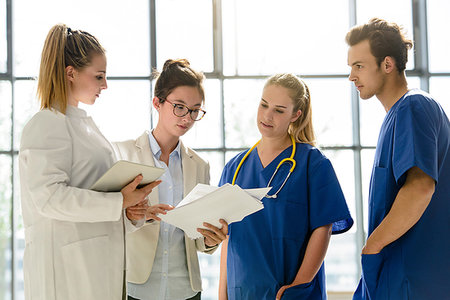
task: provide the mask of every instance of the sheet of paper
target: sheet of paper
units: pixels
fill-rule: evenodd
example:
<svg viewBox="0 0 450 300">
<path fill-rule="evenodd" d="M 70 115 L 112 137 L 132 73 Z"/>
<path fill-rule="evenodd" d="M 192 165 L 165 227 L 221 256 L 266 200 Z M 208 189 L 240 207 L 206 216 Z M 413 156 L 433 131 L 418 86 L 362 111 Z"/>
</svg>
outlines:
<svg viewBox="0 0 450 300">
<path fill-rule="evenodd" d="M 218 187 L 204 184 L 197 184 L 191 191 L 177 206 L 178 207 L 182 206 L 193 201 L 202 197 L 218 189 Z"/>
<path fill-rule="evenodd" d="M 264 208 L 261 200 L 270 188 L 257 189 L 245 190 L 236 185 L 231 185 L 227 184 L 219 188 L 202 185 L 197 185 L 193 190 L 175 209 L 168 211 L 166 215 L 158 215 L 163 221 L 182 229 L 188 236 L 193 239 L 203 237 L 196 228 L 204 228 L 203 223 L 204 221 L 220 228 L 222 226 L 218 219 L 223 219 L 229 223 L 240 221 L 248 215 Z"/>
<path fill-rule="evenodd" d="M 191 192 L 176 206 L 179 207 L 196 200 L 220 188 L 218 187 L 199 183 L 191 190 Z M 244 189 L 244 192 L 245 191 L 252 196 L 257 199 L 260 200 L 270 191 L 271 187 L 267 188 Z M 230 185 L 228 183 L 223 186 Z"/>
</svg>

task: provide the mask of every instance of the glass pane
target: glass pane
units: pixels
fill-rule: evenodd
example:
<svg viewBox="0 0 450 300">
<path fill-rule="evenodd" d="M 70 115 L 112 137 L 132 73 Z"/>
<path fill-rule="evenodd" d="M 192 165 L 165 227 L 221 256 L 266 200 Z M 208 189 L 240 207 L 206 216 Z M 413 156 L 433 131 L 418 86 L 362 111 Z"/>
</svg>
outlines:
<svg viewBox="0 0 450 300">
<path fill-rule="evenodd" d="M 332 236 L 329 249 L 327 250 L 326 263 L 327 289 L 335 291 L 353 290 L 357 283 L 357 264 L 355 235 L 356 229 L 355 224 L 347 233 L 339 235 Z M 353 151 L 349 150 L 324 150 L 323 152 L 330 160 L 334 168 L 342 189 L 351 214 L 356 224 L 355 195 L 354 193 L 355 189 L 354 162 Z"/>
<path fill-rule="evenodd" d="M 159 71 L 167 59 L 187 58 L 193 66 L 205 72 L 213 72 L 213 34 L 212 11 L 212 0 L 206 0 L 188 1 L 182 0 L 157 0 L 156 5 L 157 64 Z"/>
<path fill-rule="evenodd" d="M 219 280 L 220 260 L 221 244 L 216 251 L 211 255 L 199 252 L 198 252 L 200 267 L 202 278 L 202 286 L 203 290 L 201 293 L 201 299 L 206 300 L 213 300 L 217 299 L 218 291 Z"/>
<path fill-rule="evenodd" d="M 358 266 L 357 265 L 357 258 L 359 261 L 359 250 L 356 252 L 356 240 L 354 232 L 348 232 L 346 233 L 332 236 L 330 242 L 325 259 L 325 267 L 327 291 L 354 291 L 359 279 L 356 278 Z M 352 298 L 336 298 L 334 299 L 350 299 Z M 335 298 L 329 297 L 330 300 Z"/>
<path fill-rule="evenodd" d="M 11 150 L 11 86 L 9 81 L 0 81 L 0 141 L 0 150 L 7 151 Z"/>
<path fill-rule="evenodd" d="M 323 0 L 319 1 L 295 0 L 272 1 L 266 0 L 234 1 L 222 1 L 224 70 L 226 75 L 261 74 L 270 74 L 278 72 L 291 72 L 305 74 L 330 73 L 341 73 L 346 72 L 347 68 L 346 62 L 347 48 L 344 37 L 349 27 L 348 5 L 349 1 Z M 331 44 L 333 51 L 329 51 Z"/>
<path fill-rule="evenodd" d="M 260 139 L 260 134 L 257 128 L 256 119 L 257 109 L 262 93 L 265 80 L 252 80 L 239 79 L 237 80 L 224 80 L 224 108 L 226 147 L 229 148 L 233 148 L 250 147 Z"/>
<path fill-rule="evenodd" d="M 420 79 L 421 78 L 417 77 L 408 76 L 407 79 L 408 88 L 411 89 L 420 89 L 421 85 L 420 83 Z"/>
<path fill-rule="evenodd" d="M 23 128 L 35 113 L 39 111 L 40 104 L 36 96 L 37 81 L 31 80 L 21 80 L 19 81 L 15 81 L 15 97 L 14 104 L 15 102 L 14 121 L 14 149 L 18 151 L 20 144 L 20 139 Z"/>
<path fill-rule="evenodd" d="M 368 22 L 371 18 L 376 17 L 384 19 L 390 22 L 394 22 L 404 27 L 409 39 L 414 40 L 413 32 L 412 11 L 412 0 L 399 0 L 395 1 L 389 0 L 367 1 L 363 0 L 357 0 L 357 23 L 362 24 Z M 406 68 L 409 70 L 414 68 L 414 54 L 412 50 L 408 54 L 408 62 Z M 389 6 L 389 10 L 385 8 Z"/>
<path fill-rule="evenodd" d="M 6 33 L 7 35 L 6 20 L 6 0 L 0 0 L 0 20 L 2 20 L 0 23 L 0 73 L 6 73 L 7 69 L 7 38 Z"/>
<path fill-rule="evenodd" d="M 378 138 L 380 128 L 384 119 L 386 115 L 386 111 L 382 105 L 376 97 L 372 97 L 372 98 L 364 100 L 359 99 L 360 117 L 360 134 L 361 144 L 365 146 L 376 146 Z"/>
<path fill-rule="evenodd" d="M 223 152 L 215 151 L 200 151 L 198 152 L 200 156 L 208 161 L 210 165 L 210 185 L 215 186 L 217 186 L 219 182 L 222 172 L 224 165 L 224 156 Z"/>
<path fill-rule="evenodd" d="M 221 117 L 220 84 L 219 80 L 205 80 L 205 109 L 208 113 L 199 121 L 183 136 L 183 140 L 186 145 L 192 148 L 218 148 L 222 147 L 222 134 Z"/>
<path fill-rule="evenodd" d="M 131 139 L 135 139 L 142 134 L 145 130 L 149 130 L 150 120 L 150 106 L 151 102 L 150 91 L 150 82 L 145 80 L 139 81 L 128 81 L 110 80 L 108 83 L 108 89 L 102 92 L 101 96 L 94 105 L 90 106 L 80 104 L 80 108 L 85 109 L 95 122 L 106 138 L 111 142 Z"/>
<path fill-rule="evenodd" d="M 352 217 L 355 218 L 356 214 L 355 203 L 355 187 L 354 166 L 354 162 L 353 151 L 349 150 L 321 150 L 324 154 L 331 162 L 335 171 L 343 192 Z M 350 231 L 356 231 L 356 227 L 352 227 Z"/>
<path fill-rule="evenodd" d="M 319 145 L 352 145 L 352 122 L 350 92 L 347 79 L 306 79 L 305 81 L 310 88 L 313 120 L 314 129 L 316 136 Z"/>
<path fill-rule="evenodd" d="M 450 72 L 450 61 L 448 58 L 448 53 L 450 53 L 450 36 L 447 31 L 450 27 L 450 20 L 448 17 L 448 13 L 450 10 L 450 2 L 447 0 L 427 0 L 427 11 L 428 15 L 427 19 L 429 62 L 429 70 L 432 72 Z"/>
<path fill-rule="evenodd" d="M 11 180 L 11 157 L 6 155 L 0 155 L 0 271 L 0 299 L 10 299 L 11 295 L 11 260 L 12 256 L 11 249 L 11 220 L 10 216 L 11 212 L 12 193 Z"/>
<path fill-rule="evenodd" d="M 149 10 L 148 1 L 133 1 L 126 4 L 120 1 L 97 0 L 99 1 L 81 0 L 77 1 L 75 6 L 71 0 L 43 0 L 41 1 L 14 1 L 14 64 L 16 76 L 37 76 L 39 69 L 40 57 L 43 45 L 48 32 L 52 26 L 58 23 L 65 23 L 73 29 L 79 29 L 87 31 L 97 37 L 107 51 L 108 61 L 108 75 L 136 75 L 142 75 L 146 76 L 150 74 L 149 51 L 149 29 L 148 20 Z M 23 24 L 32 24 L 32 31 L 29 26 L 23 26 Z M 34 13 L 39 10 L 39 14 Z"/>
<path fill-rule="evenodd" d="M 450 95 L 448 92 L 448 88 L 450 85 L 450 77 L 431 77 L 430 80 L 430 92 L 434 99 L 440 103 L 444 110 L 447 116 L 450 117 Z"/>
<path fill-rule="evenodd" d="M 15 264 L 15 298 L 19 300 L 20 299 L 24 299 L 24 288 L 23 265 L 23 258 L 25 243 L 24 231 L 22 214 L 20 196 L 20 181 L 18 167 L 18 157 L 17 154 L 14 158 L 14 198 L 15 224 L 14 232 L 15 246 L 16 246 L 15 250 L 16 252 L 14 264 Z"/>
<path fill-rule="evenodd" d="M 368 203 L 369 189 L 370 183 L 373 164 L 374 163 L 375 149 L 365 149 L 361 151 L 361 161 L 362 183 L 363 202 L 364 224 L 364 229 L 367 234 L 368 231 Z"/>
</svg>

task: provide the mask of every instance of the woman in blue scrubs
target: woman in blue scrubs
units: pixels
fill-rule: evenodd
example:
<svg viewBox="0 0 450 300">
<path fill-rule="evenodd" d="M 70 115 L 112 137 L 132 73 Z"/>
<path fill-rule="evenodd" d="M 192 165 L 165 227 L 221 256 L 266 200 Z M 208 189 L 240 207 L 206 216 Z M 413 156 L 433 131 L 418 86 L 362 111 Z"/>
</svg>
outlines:
<svg viewBox="0 0 450 300">
<path fill-rule="evenodd" d="M 331 235 L 347 231 L 353 224 L 340 186 L 331 163 L 314 145 L 314 134 L 312 125 L 310 96 L 308 88 L 305 83 L 292 74 L 278 74 L 269 78 L 265 85 L 257 114 L 257 125 L 262 137 L 255 147 L 239 154 L 228 162 L 223 171 L 220 185 L 233 182 L 243 188 L 257 188 L 266 187 L 270 182 L 272 189 L 263 200 L 264 209 L 244 218 L 241 222 L 229 224 L 229 235 L 222 247 L 219 292 L 219 299 L 326 299 L 325 275 L 323 262 Z M 292 159 L 281 164 L 277 171 L 277 167 L 285 158 L 291 158 L 296 162 L 293 169 Z"/>
</svg>

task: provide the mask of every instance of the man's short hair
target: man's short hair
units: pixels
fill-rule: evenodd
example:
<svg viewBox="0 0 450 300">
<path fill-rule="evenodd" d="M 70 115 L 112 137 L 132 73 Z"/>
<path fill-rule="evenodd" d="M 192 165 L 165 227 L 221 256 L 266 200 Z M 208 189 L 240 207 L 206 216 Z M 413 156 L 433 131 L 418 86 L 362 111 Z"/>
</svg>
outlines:
<svg viewBox="0 0 450 300">
<path fill-rule="evenodd" d="M 399 74 L 405 70 L 408 59 L 408 50 L 413 47 L 413 42 L 407 38 L 403 28 L 395 23 L 391 23 L 379 18 L 372 18 L 368 23 L 354 27 L 346 34 L 346 41 L 349 46 L 353 46 L 363 41 L 368 40 L 370 45 L 371 53 L 376 59 L 378 66 L 380 66 L 385 57 L 388 56 L 394 58 Z"/>
</svg>

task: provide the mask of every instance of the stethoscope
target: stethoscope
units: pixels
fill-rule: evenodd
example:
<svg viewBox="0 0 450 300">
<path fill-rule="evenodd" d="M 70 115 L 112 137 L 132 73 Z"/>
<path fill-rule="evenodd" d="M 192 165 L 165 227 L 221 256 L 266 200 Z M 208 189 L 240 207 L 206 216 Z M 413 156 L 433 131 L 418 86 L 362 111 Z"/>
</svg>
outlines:
<svg viewBox="0 0 450 300">
<path fill-rule="evenodd" d="M 280 162 L 277 166 L 266 187 L 270 187 L 270 185 L 273 179 L 277 173 L 282 164 L 287 162 L 292 164 L 288 174 L 280 187 L 274 194 L 270 195 L 267 194 L 265 197 L 267 198 L 271 198 L 272 199 L 277 198 L 277 195 L 283 187 L 293 171 L 296 165 L 296 160 L 295 162 L 294 157 L 296 149 L 296 143 L 292 135 L 290 135 L 290 136 L 292 143 L 292 151 L 290 157 L 282 160 Z M 244 156 L 241 160 L 234 174 L 232 182 L 232 185 L 234 185 L 239 171 L 244 162 L 249 155 L 259 143 L 261 141 L 258 141 Z"/>
</svg>

